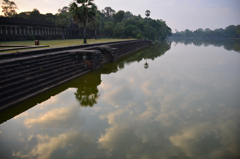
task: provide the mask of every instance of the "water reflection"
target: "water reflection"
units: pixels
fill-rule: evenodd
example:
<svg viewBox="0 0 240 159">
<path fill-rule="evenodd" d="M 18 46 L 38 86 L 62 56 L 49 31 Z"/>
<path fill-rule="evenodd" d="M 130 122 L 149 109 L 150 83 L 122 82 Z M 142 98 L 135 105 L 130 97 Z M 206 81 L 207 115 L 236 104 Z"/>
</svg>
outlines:
<svg viewBox="0 0 240 159">
<path fill-rule="evenodd" d="M 127 58 L 125 57 L 113 63 L 109 63 L 105 65 L 100 69 L 96 71 L 88 73 L 82 77 L 77 78 L 52 89 L 19 104 L 15 107 L 11 109 L 6 111 L 0 112 L 0 123 L 1 123 L 29 109 L 37 104 L 47 100 L 52 97 L 70 88 L 77 88 L 77 91 L 73 94 L 75 94 L 76 98 L 79 102 L 80 106 L 86 107 L 89 106 L 91 107 L 95 105 L 100 95 L 97 87 L 101 84 L 101 75 L 115 73 L 120 70 L 124 68 L 124 65 L 128 65 L 133 62 L 137 61 L 139 62 L 143 59 L 149 59 L 153 60 L 158 57 L 164 54 L 168 49 L 169 51 L 172 42 L 164 42 L 158 43 L 139 52 L 135 53 Z"/>
<path fill-rule="evenodd" d="M 88 106 L 92 107 L 93 105 L 97 103 L 97 99 L 98 99 L 100 95 L 98 91 L 97 86 L 101 84 L 101 77 L 100 72 L 91 72 L 84 78 L 82 78 L 75 82 L 79 82 L 75 85 L 77 86 L 77 90 L 75 93 L 76 98 L 79 102 L 81 106 Z"/>
<path fill-rule="evenodd" d="M 144 63 L 144 67 L 146 70 L 149 66 L 148 62 L 147 64 L 147 59 L 145 65 Z"/>
<path fill-rule="evenodd" d="M 196 46 L 203 46 L 207 47 L 207 46 L 211 45 L 219 47 L 223 46 L 226 50 L 233 50 L 239 52 L 240 52 L 240 40 L 238 39 L 202 39 L 186 38 L 171 38 L 170 41 L 177 43 L 175 44 L 182 43 L 186 45 L 190 45 L 192 44 Z"/>
<path fill-rule="evenodd" d="M 65 90 L 8 121 L 0 125 L 0 156 L 7 158 L 96 158 L 104 159 L 108 158 L 117 159 L 128 158 L 132 159 L 143 158 L 149 159 L 156 158 L 166 158 L 195 159 L 202 158 L 211 159 L 240 158 L 239 127 L 240 81 L 240 54 L 227 51 L 221 48 L 210 46 L 206 47 L 186 46 L 180 44 L 170 47 L 167 43 L 165 49 L 160 48 L 164 44 L 158 44 L 158 48 L 166 51 L 151 53 L 152 48 L 158 50 L 155 45 L 147 51 L 154 56 L 143 54 L 147 49 L 133 55 L 116 63 L 109 63 L 98 70 L 68 83 Z M 79 101 L 74 94 L 78 92 L 83 92 L 87 89 L 78 86 L 84 83 L 84 79 L 89 79 L 87 83 L 91 88 L 86 95 L 99 96 L 92 102 L 94 107 L 80 107 Z M 147 60 L 150 66 L 147 70 L 143 67 Z"/>
</svg>

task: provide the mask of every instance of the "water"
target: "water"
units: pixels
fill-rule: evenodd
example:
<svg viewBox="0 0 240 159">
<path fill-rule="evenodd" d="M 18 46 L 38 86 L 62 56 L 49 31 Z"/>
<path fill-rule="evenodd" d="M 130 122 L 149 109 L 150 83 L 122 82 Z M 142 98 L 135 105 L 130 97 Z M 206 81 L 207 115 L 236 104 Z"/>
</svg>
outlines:
<svg viewBox="0 0 240 159">
<path fill-rule="evenodd" d="M 209 159 L 216 158 L 221 159 L 240 158 L 240 119 L 240 55 L 239 42 L 201 41 L 178 40 L 171 42 L 156 44 L 114 63 L 106 64 L 100 69 L 73 80 L 22 103 L 18 107 L 1 114 L 0 137 L 0 158 L 74 158 L 78 159 L 103 158 L 122 159 L 126 158 L 133 159 L 152 159 L 158 158 L 183 159 L 187 158 L 196 159 L 200 158 Z"/>
</svg>

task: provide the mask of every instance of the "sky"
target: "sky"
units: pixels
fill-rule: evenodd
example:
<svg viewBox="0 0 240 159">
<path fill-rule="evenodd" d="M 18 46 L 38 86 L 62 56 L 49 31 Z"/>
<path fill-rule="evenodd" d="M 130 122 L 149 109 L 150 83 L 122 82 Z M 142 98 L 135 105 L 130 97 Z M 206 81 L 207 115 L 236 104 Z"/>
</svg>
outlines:
<svg viewBox="0 0 240 159">
<path fill-rule="evenodd" d="M 120 10 L 129 11 L 135 15 L 140 15 L 145 18 L 145 11 L 150 9 L 151 13 L 150 17 L 153 19 L 162 19 L 172 30 L 174 33 L 176 30 L 181 31 L 187 29 L 189 29 L 193 31 L 199 28 L 209 28 L 212 30 L 219 28 L 225 28 L 230 25 L 240 25 L 240 0 L 94 0 L 95 3 L 100 11 L 106 7 L 110 7 L 116 11 L 116 12 Z M 68 5 L 74 0 L 12 0 L 17 4 L 18 8 L 17 12 L 19 13 L 25 11 L 31 11 L 35 8 L 39 10 L 41 14 L 50 13 L 57 14 L 58 9 Z M 0 0 L 1 5 L 3 0 Z"/>
</svg>

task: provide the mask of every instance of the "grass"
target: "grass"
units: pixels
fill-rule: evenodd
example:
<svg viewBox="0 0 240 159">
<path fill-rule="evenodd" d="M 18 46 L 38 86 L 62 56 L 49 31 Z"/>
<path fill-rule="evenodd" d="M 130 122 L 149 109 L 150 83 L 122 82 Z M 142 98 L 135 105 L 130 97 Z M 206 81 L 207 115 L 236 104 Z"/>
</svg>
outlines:
<svg viewBox="0 0 240 159">
<path fill-rule="evenodd" d="M 79 45 L 83 44 L 83 39 L 66 39 L 64 40 L 39 40 L 40 45 L 49 45 L 50 48 L 56 47 L 67 46 L 75 45 Z M 30 40 L 32 41 L 0 41 L 0 45 L 35 45 L 35 40 Z M 87 39 L 87 42 L 88 44 L 95 43 L 110 42 L 117 41 L 130 40 L 134 40 L 132 39 Z M 0 51 L 0 53 L 9 53 L 18 51 L 22 51 L 20 50 L 14 50 L 12 51 Z M 30 49 L 23 49 L 26 50 L 32 50 Z"/>
</svg>

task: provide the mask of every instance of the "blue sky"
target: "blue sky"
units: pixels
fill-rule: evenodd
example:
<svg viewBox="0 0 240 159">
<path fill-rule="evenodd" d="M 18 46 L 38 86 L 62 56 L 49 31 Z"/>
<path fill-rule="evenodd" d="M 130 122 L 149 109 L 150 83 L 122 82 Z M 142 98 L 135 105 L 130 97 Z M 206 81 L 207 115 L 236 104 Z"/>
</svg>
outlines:
<svg viewBox="0 0 240 159">
<path fill-rule="evenodd" d="M 236 25 L 240 24 L 240 0 L 94 0 L 99 9 L 102 9 L 108 6 L 112 8 L 116 11 L 122 10 L 131 12 L 135 15 L 141 14 L 144 17 L 145 10 L 150 10 L 151 14 L 150 17 L 154 19 L 161 19 L 165 21 L 168 25 L 175 33 L 175 28 L 179 31 L 187 29 L 194 30 L 201 28 L 205 29 L 206 28 L 214 29 L 219 28 L 224 28 L 232 24 Z M 45 13 L 49 12 L 55 14 L 60 7 L 67 6 L 74 0 L 43 0 L 39 1 L 35 0 L 13 0 L 17 5 L 19 9 L 17 13 L 24 11 L 31 11 L 36 7 L 41 13 Z M 1 4 L 3 0 L 0 0 Z"/>
</svg>

